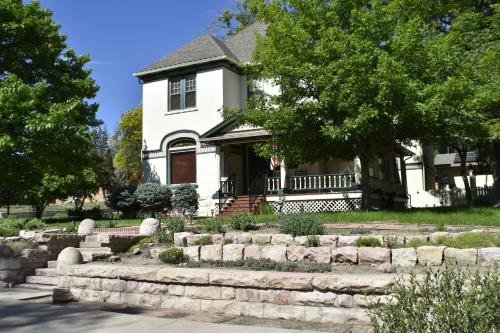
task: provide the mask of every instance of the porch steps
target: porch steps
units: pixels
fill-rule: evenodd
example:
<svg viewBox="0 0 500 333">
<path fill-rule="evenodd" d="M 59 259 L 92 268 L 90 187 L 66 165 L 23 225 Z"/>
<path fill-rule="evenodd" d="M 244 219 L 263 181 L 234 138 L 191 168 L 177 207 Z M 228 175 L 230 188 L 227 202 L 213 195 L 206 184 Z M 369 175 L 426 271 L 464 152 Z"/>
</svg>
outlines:
<svg viewBox="0 0 500 333">
<path fill-rule="evenodd" d="M 226 203 L 223 209 L 219 215 L 224 216 L 230 215 L 237 212 L 249 212 L 254 214 L 258 213 L 260 208 L 260 204 L 264 201 L 264 197 L 259 195 L 253 204 L 250 208 L 249 201 L 249 195 L 243 195 L 230 200 Z"/>
</svg>

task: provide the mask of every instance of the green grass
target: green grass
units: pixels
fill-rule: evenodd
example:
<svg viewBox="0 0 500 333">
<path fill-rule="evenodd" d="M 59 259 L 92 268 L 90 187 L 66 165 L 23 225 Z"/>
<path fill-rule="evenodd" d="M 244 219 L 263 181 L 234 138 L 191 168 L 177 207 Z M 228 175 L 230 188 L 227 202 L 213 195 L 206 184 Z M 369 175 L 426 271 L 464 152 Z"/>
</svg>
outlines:
<svg viewBox="0 0 500 333">
<path fill-rule="evenodd" d="M 398 211 L 372 211 L 368 212 L 360 211 L 336 212 L 318 213 L 313 214 L 323 223 L 370 223 L 377 222 L 392 223 L 415 224 L 454 225 L 489 226 L 500 227 L 500 208 L 480 207 L 470 208 L 446 207 L 444 208 L 433 208 L 417 209 Z M 258 223 L 269 223 L 278 222 L 278 215 L 260 215 L 256 217 Z"/>
<path fill-rule="evenodd" d="M 421 240 L 415 239 L 410 241 L 405 247 L 417 247 L 427 245 L 444 246 L 463 249 L 468 248 L 500 247 L 500 234 L 482 233 L 475 233 L 464 233 L 456 237 L 440 237 L 433 241 L 427 242 Z"/>
</svg>

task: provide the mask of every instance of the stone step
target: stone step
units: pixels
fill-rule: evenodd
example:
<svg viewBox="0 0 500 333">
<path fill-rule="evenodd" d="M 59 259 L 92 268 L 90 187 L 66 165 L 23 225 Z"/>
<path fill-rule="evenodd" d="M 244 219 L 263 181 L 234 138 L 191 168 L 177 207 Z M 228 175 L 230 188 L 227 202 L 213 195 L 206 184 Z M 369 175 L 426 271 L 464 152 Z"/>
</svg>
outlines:
<svg viewBox="0 0 500 333">
<path fill-rule="evenodd" d="M 102 248 L 80 248 L 78 249 L 82 255 L 83 261 L 86 262 L 91 262 L 100 259 L 105 259 L 109 257 L 113 254 L 110 248 L 104 247 L 100 247 Z"/>
<path fill-rule="evenodd" d="M 57 261 L 48 261 L 47 263 L 47 267 L 50 268 L 57 268 Z"/>
<path fill-rule="evenodd" d="M 81 253 L 86 252 L 111 252 L 111 248 L 107 247 L 86 247 L 82 248 L 78 248 L 78 249 Z"/>
<path fill-rule="evenodd" d="M 49 276 L 27 276 L 26 279 L 26 283 L 33 284 L 52 285 L 57 285 L 57 277 Z"/>
<path fill-rule="evenodd" d="M 102 244 L 101 242 L 88 241 L 84 241 L 86 242 L 80 242 L 79 247 L 82 248 L 99 248 L 103 245 Z"/>
<path fill-rule="evenodd" d="M 57 277 L 57 269 L 55 268 L 37 268 L 39 269 L 35 269 L 35 276 L 44 276 Z"/>
<path fill-rule="evenodd" d="M 53 291 L 53 289 L 57 286 L 53 285 L 33 284 L 28 283 L 24 283 L 16 285 L 16 288 L 28 289 L 35 290 L 51 292 Z"/>
<path fill-rule="evenodd" d="M 100 236 L 96 235 L 89 235 L 85 237 L 85 241 L 88 242 L 101 242 L 101 240 Z"/>
</svg>

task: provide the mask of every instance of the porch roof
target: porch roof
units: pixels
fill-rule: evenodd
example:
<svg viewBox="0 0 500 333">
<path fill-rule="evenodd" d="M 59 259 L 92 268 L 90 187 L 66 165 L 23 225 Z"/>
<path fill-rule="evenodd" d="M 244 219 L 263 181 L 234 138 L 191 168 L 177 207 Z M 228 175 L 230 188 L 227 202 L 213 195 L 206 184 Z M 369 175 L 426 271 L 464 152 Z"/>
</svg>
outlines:
<svg viewBox="0 0 500 333">
<path fill-rule="evenodd" d="M 238 124 L 236 119 L 233 115 L 233 117 L 229 118 L 218 124 L 208 131 L 200 136 L 200 142 L 211 142 L 234 141 L 239 141 L 252 142 L 264 140 L 271 136 L 267 130 L 260 128 L 248 128 L 244 129 L 238 128 Z"/>
</svg>

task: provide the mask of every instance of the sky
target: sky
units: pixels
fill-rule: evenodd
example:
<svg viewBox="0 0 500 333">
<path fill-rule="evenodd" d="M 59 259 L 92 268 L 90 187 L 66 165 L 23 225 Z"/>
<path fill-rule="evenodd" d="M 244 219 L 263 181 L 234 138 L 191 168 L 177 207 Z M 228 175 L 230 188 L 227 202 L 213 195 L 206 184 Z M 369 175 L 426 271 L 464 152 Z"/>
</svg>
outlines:
<svg viewBox="0 0 500 333">
<path fill-rule="evenodd" d="M 87 66 L 93 70 L 92 76 L 100 87 L 96 100 L 100 105 L 97 118 L 103 120 L 109 132 L 113 134 L 119 122 L 121 114 L 140 104 L 142 97 L 142 88 L 138 80 L 132 74 L 164 56 L 171 51 L 188 43 L 202 34 L 217 32 L 216 16 L 226 9 L 234 5 L 234 0 L 40 0 L 42 7 L 53 10 L 53 19 L 61 25 L 61 33 L 68 36 L 67 44 L 79 54 L 90 54 L 92 61 Z"/>
</svg>

